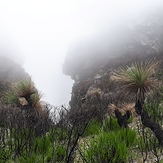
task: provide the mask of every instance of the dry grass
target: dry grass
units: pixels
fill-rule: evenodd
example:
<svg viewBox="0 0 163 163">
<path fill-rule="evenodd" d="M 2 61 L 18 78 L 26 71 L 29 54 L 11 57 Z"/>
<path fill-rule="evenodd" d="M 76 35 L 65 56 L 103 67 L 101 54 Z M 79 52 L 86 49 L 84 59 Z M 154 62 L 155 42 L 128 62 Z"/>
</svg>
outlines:
<svg viewBox="0 0 163 163">
<path fill-rule="evenodd" d="M 123 114 L 124 114 L 128 111 L 130 111 L 131 115 L 134 117 L 138 116 L 137 115 L 135 109 L 135 104 L 133 103 L 123 103 L 122 105 L 118 106 L 114 105 L 116 104 L 111 104 L 107 107 L 109 108 L 108 113 L 110 115 L 114 114 L 114 111 L 117 110 L 121 112 Z"/>
</svg>

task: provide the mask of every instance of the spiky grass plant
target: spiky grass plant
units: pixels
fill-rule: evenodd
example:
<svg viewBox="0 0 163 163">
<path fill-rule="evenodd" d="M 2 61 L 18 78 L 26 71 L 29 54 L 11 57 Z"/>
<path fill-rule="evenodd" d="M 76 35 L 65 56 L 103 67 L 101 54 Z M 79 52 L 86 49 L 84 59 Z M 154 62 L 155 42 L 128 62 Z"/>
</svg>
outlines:
<svg viewBox="0 0 163 163">
<path fill-rule="evenodd" d="M 12 90 L 13 90 L 16 96 L 21 97 L 28 97 L 37 92 L 37 91 L 33 82 L 31 79 L 27 79 L 25 80 L 21 80 L 16 83 L 12 86 Z"/>
<path fill-rule="evenodd" d="M 43 96 L 42 93 L 41 93 L 37 91 L 38 92 L 36 92 L 33 94 L 31 96 L 32 103 L 34 108 L 41 109 L 42 107 L 40 103 L 40 100 L 42 97 Z"/>
<path fill-rule="evenodd" d="M 9 92 L 6 92 L 5 96 L 4 100 L 5 98 L 5 103 L 8 104 L 14 104 L 19 105 L 20 104 L 19 99 L 12 91 L 7 91 Z"/>
<path fill-rule="evenodd" d="M 6 104 L 11 104 L 19 106 L 26 106 L 30 109 L 35 112 L 37 116 L 44 117 L 48 117 L 48 113 L 47 110 L 43 109 L 45 108 L 41 103 L 42 94 L 36 90 L 32 81 L 30 80 L 22 80 L 16 83 L 12 86 L 10 91 L 7 92 L 5 96 L 5 100 Z"/>
<path fill-rule="evenodd" d="M 156 69 L 158 68 L 159 62 L 153 62 L 149 61 L 147 62 L 135 62 L 130 65 L 132 66 L 129 66 L 121 67 L 114 71 L 112 75 L 111 74 L 111 79 L 116 81 L 120 82 L 121 85 L 123 90 L 124 95 L 128 96 L 129 95 L 136 98 L 137 101 L 138 99 L 143 102 L 144 102 L 146 96 L 152 95 L 152 94 L 155 90 L 159 88 L 160 83 L 155 77 Z"/>
<path fill-rule="evenodd" d="M 6 93 L 5 96 L 5 102 L 8 104 L 14 104 L 19 105 L 19 104 L 23 105 L 27 105 L 28 104 L 23 104 L 27 102 L 28 103 L 24 97 L 22 97 L 20 98 L 15 95 L 14 92 L 10 91 Z M 42 107 L 40 103 L 40 99 L 42 98 L 42 94 L 38 92 L 36 92 L 30 96 L 32 103 L 32 105 L 34 108 L 41 109 L 41 107 Z"/>
<path fill-rule="evenodd" d="M 39 92 L 37 90 L 34 85 L 34 84 L 31 79 L 26 79 L 28 80 L 23 80 L 19 81 L 12 86 L 10 91 L 6 93 L 6 94 L 5 98 L 7 103 L 10 104 L 21 104 L 21 99 L 23 99 L 24 97 L 28 104 L 29 102 L 29 97 L 32 103 L 32 106 L 37 109 L 41 109 L 40 99 L 42 98 L 42 94 Z"/>
</svg>

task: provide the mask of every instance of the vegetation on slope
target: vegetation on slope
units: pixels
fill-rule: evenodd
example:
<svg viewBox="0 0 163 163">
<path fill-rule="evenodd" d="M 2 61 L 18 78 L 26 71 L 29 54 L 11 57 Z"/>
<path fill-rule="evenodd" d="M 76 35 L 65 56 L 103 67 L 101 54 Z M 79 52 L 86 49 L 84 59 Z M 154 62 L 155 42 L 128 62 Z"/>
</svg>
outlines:
<svg viewBox="0 0 163 163">
<path fill-rule="evenodd" d="M 30 78 L 24 78 L 12 83 L 9 87 L 6 93 L 3 94 L 2 102 L 0 106 L 0 162 L 39 162 L 88 163 L 94 162 L 103 163 L 135 162 L 139 160 L 141 162 L 161 162 L 163 153 L 162 152 L 162 126 L 163 122 L 162 113 L 162 87 L 158 89 L 157 85 L 160 85 L 161 75 L 161 69 L 156 73 L 155 69 L 159 62 L 138 62 L 135 64 L 129 64 L 123 68 L 118 68 L 114 71 L 99 70 L 93 78 L 86 81 L 81 81 L 74 84 L 74 95 L 72 95 L 71 108 L 69 109 L 63 106 L 60 108 L 53 107 L 49 105 L 43 106 L 40 101 L 41 97 L 33 82 Z M 153 97 L 148 95 L 153 93 Z M 22 98 L 26 101 L 21 102 Z M 117 79 L 115 81 L 110 79 Z M 77 102 L 72 99 L 78 100 Z M 129 97 L 124 95 L 129 95 Z"/>
</svg>

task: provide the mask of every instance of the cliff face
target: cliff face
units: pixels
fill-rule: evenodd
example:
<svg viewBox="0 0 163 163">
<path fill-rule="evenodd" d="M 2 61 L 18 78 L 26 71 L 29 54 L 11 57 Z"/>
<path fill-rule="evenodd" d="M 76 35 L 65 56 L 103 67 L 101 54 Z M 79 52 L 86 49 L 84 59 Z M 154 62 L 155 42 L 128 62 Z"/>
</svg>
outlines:
<svg viewBox="0 0 163 163">
<path fill-rule="evenodd" d="M 98 36 L 91 40 L 85 40 L 84 43 L 80 43 L 70 50 L 67 54 L 63 68 L 63 72 L 71 77 L 75 82 L 72 89 L 72 95 L 70 103 L 72 113 L 76 110 L 86 110 L 84 111 L 98 110 L 98 114 L 105 114 L 107 111 L 107 106 L 112 102 L 116 102 L 122 98 L 116 85 L 115 88 L 115 83 L 109 80 L 110 75 L 113 69 L 123 65 L 129 64 L 134 61 L 146 60 L 153 59 L 157 59 L 162 60 L 163 44 L 163 12 L 159 10 L 159 11 L 151 13 L 141 17 L 132 19 L 116 28 L 117 29 L 105 31 L 103 35 Z M 112 34 L 114 30 L 114 35 Z M 112 35 L 113 37 L 109 37 Z"/>
</svg>

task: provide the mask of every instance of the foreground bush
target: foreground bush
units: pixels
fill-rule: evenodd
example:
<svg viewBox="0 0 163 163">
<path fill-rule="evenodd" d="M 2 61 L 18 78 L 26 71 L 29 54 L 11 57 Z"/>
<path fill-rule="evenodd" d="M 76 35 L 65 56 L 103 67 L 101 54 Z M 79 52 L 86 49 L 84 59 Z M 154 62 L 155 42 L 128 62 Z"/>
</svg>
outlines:
<svg viewBox="0 0 163 163">
<path fill-rule="evenodd" d="M 9 162 L 11 161 L 23 163 L 27 163 L 48 162 L 65 162 L 66 152 L 66 143 L 61 142 L 59 137 L 61 136 L 62 137 L 54 127 L 53 129 L 51 129 L 49 133 L 41 136 L 36 136 L 36 134 L 30 130 L 26 129 L 21 129 L 20 131 L 13 129 L 11 130 L 13 131 L 8 134 L 10 135 L 6 135 L 5 142 L 5 144 L 0 142 L 0 162 L 4 163 L 8 161 Z"/>
<path fill-rule="evenodd" d="M 85 153 L 85 157 L 88 163 L 124 163 L 127 161 L 128 157 L 128 147 L 129 147 L 134 144 L 134 143 L 136 136 L 136 132 L 128 129 L 123 129 L 121 130 L 117 132 L 111 132 L 109 133 L 103 132 L 96 137 L 95 139 L 91 140 L 89 146 L 88 144 L 88 149 L 86 149 Z"/>
<path fill-rule="evenodd" d="M 101 122 L 97 120 L 92 120 L 88 125 L 85 131 L 83 136 L 87 136 L 94 135 L 99 133 L 101 129 Z"/>
</svg>

